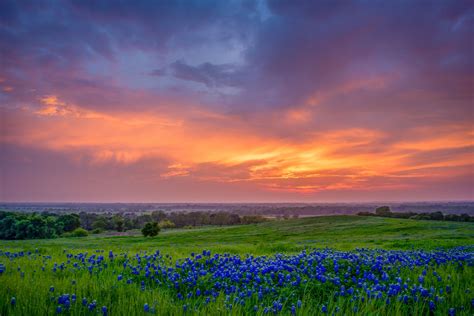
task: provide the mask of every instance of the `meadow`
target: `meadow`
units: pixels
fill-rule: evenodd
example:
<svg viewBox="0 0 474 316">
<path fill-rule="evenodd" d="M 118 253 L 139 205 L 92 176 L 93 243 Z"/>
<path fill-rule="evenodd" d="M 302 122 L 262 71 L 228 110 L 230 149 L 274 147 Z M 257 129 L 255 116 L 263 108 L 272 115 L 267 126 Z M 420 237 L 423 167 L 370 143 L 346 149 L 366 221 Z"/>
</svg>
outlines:
<svg viewBox="0 0 474 316">
<path fill-rule="evenodd" d="M 94 235 L 82 238 L 61 238 L 44 240 L 0 241 L 0 315 L 42 315 L 53 314 L 76 315 L 178 315 L 182 314 L 223 315 L 262 314 L 301 315 L 329 314 L 344 315 L 360 314 L 365 315 L 473 315 L 474 309 L 474 223 L 466 223 L 351 216 L 327 216 L 273 221 L 249 225 L 164 230 L 156 238 L 146 238 L 139 235 L 123 236 Z"/>
</svg>

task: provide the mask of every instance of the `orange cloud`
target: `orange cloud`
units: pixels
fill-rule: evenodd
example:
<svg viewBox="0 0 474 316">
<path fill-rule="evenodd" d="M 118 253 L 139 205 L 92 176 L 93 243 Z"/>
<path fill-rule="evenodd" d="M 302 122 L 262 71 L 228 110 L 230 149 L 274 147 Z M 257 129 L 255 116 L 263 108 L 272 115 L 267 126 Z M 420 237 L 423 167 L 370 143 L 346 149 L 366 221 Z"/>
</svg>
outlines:
<svg viewBox="0 0 474 316">
<path fill-rule="evenodd" d="M 40 98 L 40 109 L 25 108 L 21 110 L 11 110 L 7 114 L 9 123 L 1 141 L 29 146 L 35 146 L 63 152 L 81 152 L 90 157 L 89 161 L 94 164 L 105 164 L 109 163 L 128 164 L 139 163 L 142 159 L 162 158 L 170 162 L 166 171 L 159 173 L 159 178 L 187 177 L 202 181 L 230 183 L 251 183 L 265 190 L 292 192 L 305 194 L 329 190 L 406 188 L 415 185 L 411 180 L 434 177 L 433 173 L 423 168 L 439 168 L 435 176 L 441 177 L 449 174 L 449 167 L 472 165 L 472 151 L 460 150 L 472 142 L 472 128 L 449 127 L 441 136 L 428 130 L 419 132 L 416 138 L 396 141 L 384 145 L 384 140 L 389 139 L 387 133 L 372 129 L 350 128 L 321 132 L 315 132 L 296 142 L 289 139 L 259 135 L 242 118 L 209 112 L 205 116 L 201 111 L 192 109 L 183 115 L 161 112 L 136 113 L 128 112 L 102 113 L 62 101 L 58 96 L 50 95 Z M 446 152 L 440 161 L 433 161 L 424 156 L 434 150 L 442 150 L 457 149 L 456 155 Z M 381 148 L 376 153 L 372 148 Z"/>
</svg>

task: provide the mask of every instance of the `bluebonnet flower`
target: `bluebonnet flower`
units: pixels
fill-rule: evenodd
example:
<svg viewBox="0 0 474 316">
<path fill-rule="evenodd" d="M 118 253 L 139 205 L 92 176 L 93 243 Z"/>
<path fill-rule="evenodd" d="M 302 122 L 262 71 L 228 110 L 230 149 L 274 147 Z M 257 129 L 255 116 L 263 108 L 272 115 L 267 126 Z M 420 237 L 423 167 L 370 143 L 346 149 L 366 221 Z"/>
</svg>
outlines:
<svg viewBox="0 0 474 316">
<path fill-rule="evenodd" d="M 146 302 L 144 305 L 144 312 L 149 312 L 149 306 Z"/>
<path fill-rule="evenodd" d="M 440 276 L 435 270 L 429 283 L 425 277 L 436 261 L 436 267 L 449 264 L 469 261 L 465 250 L 454 250 L 430 252 L 416 251 L 357 250 L 353 252 L 344 252 L 325 249 L 324 250 L 304 251 L 295 255 L 277 254 L 273 256 L 256 257 L 249 255 L 244 257 L 228 254 L 215 254 L 211 256 L 207 250 L 171 264 L 171 257 L 162 256 L 158 253 L 140 253 L 132 256 L 113 254 L 113 260 L 124 258 L 119 262 L 124 271 L 116 277 L 118 281 L 123 280 L 123 275 L 131 275 L 126 284 L 137 284 L 142 288 L 168 287 L 184 303 L 189 299 L 202 297 L 206 304 L 220 296 L 224 296 L 227 310 L 234 304 L 245 305 L 253 299 L 258 299 L 257 309 L 267 313 L 280 312 L 284 306 L 280 298 L 285 297 L 286 310 L 292 313 L 302 306 L 298 290 L 307 283 L 325 283 L 324 288 L 353 302 L 377 300 L 389 305 L 392 300 L 398 300 L 406 304 L 428 303 L 430 309 L 441 310 L 440 306 L 446 302 L 443 298 L 445 289 L 448 294 L 452 291 L 449 285 L 441 288 L 441 284 L 431 287 L 431 280 Z M 100 251 L 92 254 L 83 253 L 74 255 L 66 252 L 67 262 L 54 264 L 58 274 L 72 266 L 75 271 L 83 270 L 98 273 L 107 269 L 112 257 L 104 257 Z M 51 300 L 57 300 L 64 312 L 76 299 L 74 294 L 63 294 Z M 403 268 L 421 271 L 413 280 L 400 276 Z M 89 303 L 85 297 L 81 303 L 93 311 L 96 307 L 96 302 Z M 321 313 L 328 312 L 327 305 L 321 306 Z M 18 253 L 6 256 L 13 258 L 22 254 Z M 284 296 L 290 288 L 292 293 L 287 297 Z M 193 306 L 185 303 L 183 310 Z M 272 302 L 270 306 L 265 307 L 265 303 Z M 115 269 L 116 262 L 112 266 Z M 148 311 L 152 310 L 148 305 Z"/>
<path fill-rule="evenodd" d="M 429 307 L 431 311 L 434 311 L 435 307 L 435 303 L 433 301 L 429 301 Z"/>
<path fill-rule="evenodd" d="M 10 304 L 13 306 L 17 305 L 16 304 L 16 298 L 14 297 L 12 297 L 10 301 Z"/>
</svg>

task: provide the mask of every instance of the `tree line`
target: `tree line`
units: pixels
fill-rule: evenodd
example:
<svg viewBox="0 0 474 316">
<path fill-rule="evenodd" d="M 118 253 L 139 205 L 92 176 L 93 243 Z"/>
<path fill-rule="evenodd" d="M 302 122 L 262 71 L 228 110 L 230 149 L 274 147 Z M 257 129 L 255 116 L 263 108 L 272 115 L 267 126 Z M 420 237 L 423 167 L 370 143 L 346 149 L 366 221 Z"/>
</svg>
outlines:
<svg viewBox="0 0 474 316">
<path fill-rule="evenodd" d="M 154 211 L 150 213 L 142 214 L 124 213 L 126 214 L 102 214 L 82 212 L 78 213 L 59 214 L 50 212 L 33 213 L 13 212 L 0 211 L 0 239 L 30 239 L 53 238 L 60 236 L 84 236 L 90 233 L 99 233 L 105 231 L 114 231 L 123 232 L 128 230 L 144 228 L 147 223 L 155 223 L 160 228 L 191 228 L 196 226 L 213 225 L 236 225 L 258 223 L 265 221 L 265 217 L 258 215 L 247 215 L 241 216 L 237 214 L 224 212 L 176 212 L 166 213 L 162 211 Z"/>
<path fill-rule="evenodd" d="M 401 218 L 405 219 L 428 220 L 452 221 L 463 222 L 474 222 L 474 217 L 464 213 L 459 215 L 455 214 L 446 214 L 446 215 L 439 211 L 435 212 L 426 212 L 422 213 L 410 212 L 392 212 L 389 206 L 382 206 L 375 209 L 375 213 L 369 212 L 360 212 L 356 215 L 363 216 L 376 216 L 380 217 Z"/>
<path fill-rule="evenodd" d="M 80 227 L 80 219 L 78 214 L 65 214 L 61 215 L 53 214 L 41 214 L 35 213 L 31 214 L 12 212 L 4 212 L 0 211 L 0 239 L 28 239 L 55 238 L 67 232 L 71 232 Z"/>
</svg>

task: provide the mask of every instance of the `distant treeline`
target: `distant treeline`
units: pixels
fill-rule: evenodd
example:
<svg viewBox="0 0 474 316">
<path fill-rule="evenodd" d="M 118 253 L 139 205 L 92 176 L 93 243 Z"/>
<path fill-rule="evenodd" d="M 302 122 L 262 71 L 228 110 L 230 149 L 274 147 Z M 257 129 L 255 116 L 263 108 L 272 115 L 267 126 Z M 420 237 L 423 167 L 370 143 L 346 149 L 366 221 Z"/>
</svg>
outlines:
<svg viewBox="0 0 474 316">
<path fill-rule="evenodd" d="M 239 216 L 238 214 L 223 212 L 178 212 L 166 213 L 162 211 L 154 211 L 148 214 L 141 214 L 137 215 L 132 213 L 122 214 L 101 214 L 81 212 L 81 213 L 58 214 L 50 212 L 34 213 L 10 212 L 0 211 L 0 239 L 29 239 L 52 238 L 60 236 L 80 236 L 87 235 L 87 231 L 94 233 L 98 233 L 112 230 L 120 232 L 133 229 L 142 229 L 146 223 L 153 222 L 157 222 L 161 228 L 191 228 L 195 226 L 214 225 L 234 225 L 258 223 L 268 220 L 264 217 L 259 215 L 251 215 Z"/>
<path fill-rule="evenodd" d="M 426 220 L 432 220 L 466 222 L 474 222 L 474 217 L 467 214 L 462 214 L 458 215 L 454 214 L 447 214 L 445 215 L 441 212 L 420 213 L 410 212 L 391 212 L 390 207 L 386 206 L 383 206 L 376 208 L 375 213 L 369 212 L 360 212 L 356 215 L 363 216 L 376 216 L 380 217 L 401 218 L 407 219 Z"/>
<path fill-rule="evenodd" d="M 46 214 L 10 212 L 0 212 L 0 239 L 31 239 L 54 238 L 67 232 L 71 232 L 80 227 L 80 219 L 78 214 L 65 214 L 61 215 L 51 214 Z"/>
</svg>

